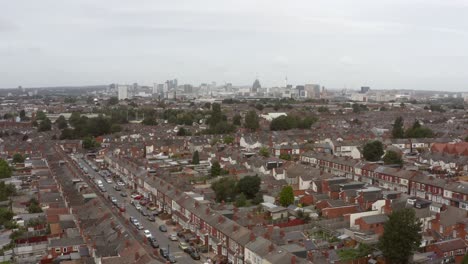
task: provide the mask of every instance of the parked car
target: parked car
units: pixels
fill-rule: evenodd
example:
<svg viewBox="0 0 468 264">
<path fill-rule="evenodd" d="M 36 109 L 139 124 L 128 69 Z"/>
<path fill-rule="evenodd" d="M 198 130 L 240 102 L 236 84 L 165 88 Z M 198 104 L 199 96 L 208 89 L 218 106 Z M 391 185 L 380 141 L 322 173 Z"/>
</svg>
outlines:
<svg viewBox="0 0 468 264">
<path fill-rule="evenodd" d="M 148 238 L 152 237 L 152 235 L 150 231 L 146 229 L 146 230 L 143 231 L 144 234 L 146 238 Z"/>
<path fill-rule="evenodd" d="M 118 206 L 120 212 L 125 212 L 126 210 L 125 206 L 123 203 Z"/>
<path fill-rule="evenodd" d="M 168 255 L 169 257 L 169 252 L 167 248 L 160 248 L 160 255 L 165 258 L 167 259 Z"/>
<path fill-rule="evenodd" d="M 141 204 L 139 205 L 145 206 L 148 202 L 149 201 L 145 199 L 141 199 L 139 203 Z"/>
<path fill-rule="evenodd" d="M 171 263 L 176 263 L 177 262 L 176 258 L 172 255 L 169 255 L 167 258 L 167 260 Z"/>
<path fill-rule="evenodd" d="M 167 227 L 164 225 L 160 225 L 159 228 L 160 231 L 163 232 L 167 232 Z"/>
<path fill-rule="evenodd" d="M 185 242 L 179 242 L 179 243 L 178 247 L 185 252 L 188 252 L 186 251 L 189 247 L 189 244 Z"/>
<path fill-rule="evenodd" d="M 125 186 L 125 185 L 126 184 L 121 181 L 117 181 L 117 185 L 122 186 L 122 187 Z"/>
<path fill-rule="evenodd" d="M 149 237 L 150 245 L 154 248 L 158 248 L 159 246 L 158 242 L 157 242 L 156 238 L 152 237 L 150 239 Z"/>
<path fill-rule="evenodd" d="M 178 239 L 177 234 L 173 233 L 169 235 L 169 239 L 172 241 L 177 241 Z"/>
<path fill-rule="evenodd" d="M 109 177 L 107 177 L 106 180 L 107 183 L 110 184 L 112 183 L 112 179 Z"/>
<path fill-rule="evenodd" d="M 140 223 L 136 226 L 138 230 L 143 230 L 144 228 L 144 226 Z"/>
<path fill-rule="evenodd" d="M 131 194 L 130 198 L 131 196 L 131 198 L 136 200 L 140 200 L 142 197 L 140 194 L 134 193 L 132 194 Z"/>
<path fill-rule="evenodd" d="M 200 256 L 198 252 L 195 250 L 194 250 L 189 253 L 192 259 L 196 260 L 200 260 Z"/>
<path fill-rule="evenodd" d="M 120 186 L 119 185 L 115 185 L 114 188 L 116 191 L 121 191 L 122 190 Z"/>
<path fill-rule="evenodd" d="M 153 222 L 155 222 L 155 217 L 151 215 L 148 215 L 147 217 L 148 221 Z"/>
<path fill-rule="evenodd" d="M 137 204 L 135 204 L 135 208 L 138 210 L 141 210 L 142 209 L 141 205 Z"/>
<path fill-rule="evenodd" d="M 125 197 L 129 196 L 126 194 L 128 193 L 123 192 L 122 193 L 121 191 L 120 196 Z"/>
<path fill-rule="evenodd" d="M 147 215 L 148 217 L 148 213 L 146 211 L 146 209 L 145 211 L 142 207 L 140 211 L 141 213 L 141 215 L 146 217 Z"/>
</svg>

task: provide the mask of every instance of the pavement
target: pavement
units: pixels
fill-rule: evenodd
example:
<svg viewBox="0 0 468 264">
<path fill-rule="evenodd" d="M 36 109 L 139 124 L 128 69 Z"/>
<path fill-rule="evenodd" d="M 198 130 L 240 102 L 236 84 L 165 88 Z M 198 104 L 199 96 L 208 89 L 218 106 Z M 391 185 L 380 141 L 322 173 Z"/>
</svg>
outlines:
<svg viewBox="0 0 468 264">
<path fill-rule="evenodd" d="M 112 183 L 108 183 L 82 159 L 78 159 L 80 164 L 88 169 L 88 173 L 95 179 L 101 179 L 107 192 L 103 193 L 105 197 L 113 196 L 118 200 L 118 204 L 125 203 L 126 212 L 121 214 L 126 223 L 130 216 L 137 218 L 140 223 L 145 227 L 141 230 L 137 230 L 133 224 L 125 225 L 129 232 L 138 233 L 142 240 L 144 240 L 143 230 L 147 229 L 151 232 L 152 236 L 156 238 L 160 248 L 168 248 L 171 255 L 173 255 L 177 261 L 177 263 L 203 263 L 204 256 L 201 260 L 193 260 L 188 254 L 184 252 L 178 247 L 179 241 L 171 241 L 168 237 L 171 233 L 175 233 L 175 226 L 167 225 L 160 218 L 156 217 L 156 222 L 151 222 L 144 216 L 130 203 L 132 199 L 130 197 L 131 191 L 122 186 L 122 191 L 116 191 L 113 187 L 117 184 L 113 181 Z M 168 232 L 162 232 L 158 229 L 160 225 L 166 225 Z M 118 210 L 110 201 L 106 204 L 114 211 Z M 123 197 L 119 194 L 122 192 L 127 192 L 128 197 Z M 158 249 L 153 249 L 159 252 L 159 247 Z M 151 211 L 147 210 L 145 211 L 149 212 Z M 94 180 L 92 180 L 93 184 Z"/>
</svg>

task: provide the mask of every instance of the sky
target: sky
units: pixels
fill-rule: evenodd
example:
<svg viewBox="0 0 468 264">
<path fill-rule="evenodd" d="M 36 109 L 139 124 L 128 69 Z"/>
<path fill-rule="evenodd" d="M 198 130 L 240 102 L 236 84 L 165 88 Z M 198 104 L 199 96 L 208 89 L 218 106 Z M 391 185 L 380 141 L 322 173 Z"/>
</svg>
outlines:
<svg viewBox="0 0 468 264">
<path fill-rule="evenodd" d="M 282 0 L 172 0 L 168 1 L 150 0 L 125 1 L 121 0 L 16 0 L 2 2 L 0 10 L 0 88 L 58 86 L 71 85 L 75 86 L 116 83 L 135 83 L 150 85 L 176 78 L 182 83 L 198 84 L 215 81 L 219 84 L 251 85 L 257 76 L 263 86 L 283 86 L 287 76 L 288 84 L 317 83 L 331 89 L 349 88 L 356 89 L 362 86 L 369 86 L 373 89 L 418 89 L 468 92 L 468 0 Z"/>
</svg>

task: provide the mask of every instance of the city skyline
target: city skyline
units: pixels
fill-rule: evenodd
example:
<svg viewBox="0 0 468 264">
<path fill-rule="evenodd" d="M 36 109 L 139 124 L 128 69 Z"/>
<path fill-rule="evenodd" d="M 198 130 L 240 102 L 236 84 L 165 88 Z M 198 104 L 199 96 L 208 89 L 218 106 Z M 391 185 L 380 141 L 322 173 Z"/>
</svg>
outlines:
<svg viewBox="0 0 468 264">
<path fill-rule="evenodd" d="M 372 1 L 334 2 L 324 1 L 284 3 L 267 1 L 205 1 L 194 3 L 187 1 L 170 2 L 142 1 L 137 5 L 123 1 L 98 1 L 62 2 L 49 0 L 40 2 L 20 1 L 5 3 L 0 21 L 0 88 L 27 87 L 72 86 L 135 82 L 149 84 L 177 77 L 181 83 L 199 84 L 210 80 L 221 84 L 228 82 L 238 85 L 251 85 L 257 76 L 265 87 L 282 86 L 286 75 L 291 84 L 317 83 L 328 88 L 343 88 L 358 89 L 362 86 L 369 86 L 373 89 L 400 89 L 435 90 L 467 92 L 468 77 L 462 71 L 468 67 L 465 47 L 468 42 L 468 22 L 465 16 L 468 4 L 462 1 L 390 1 L 376 3 Z"/>
</svg>

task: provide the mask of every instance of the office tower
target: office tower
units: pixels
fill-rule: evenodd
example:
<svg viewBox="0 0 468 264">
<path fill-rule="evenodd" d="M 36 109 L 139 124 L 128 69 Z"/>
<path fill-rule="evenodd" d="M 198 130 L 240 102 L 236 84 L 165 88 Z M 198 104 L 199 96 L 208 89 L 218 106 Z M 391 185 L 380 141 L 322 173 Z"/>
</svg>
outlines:
<svg viewBox="0 0 468 264">
<path fill-rule="evenodd" d="M 128 86 L 126 85 L 118 85 L 118 100 L 121 100 L 128 99 Z"/>
<path fill-rule="evenodd" d="M 363 86 L 362 88 L 361 86 L 361 90 L 360 93 L 367 93 L 370 89 L 371 88 L 367 86 Z"/>
<path fill-rule="evenodd" d="M 261 87 L 260 83 L 258 79 L 256 79 L 253 84 L 251 90 L 252 93 L 257 93 L 258 91 Z"/>
</svg>

